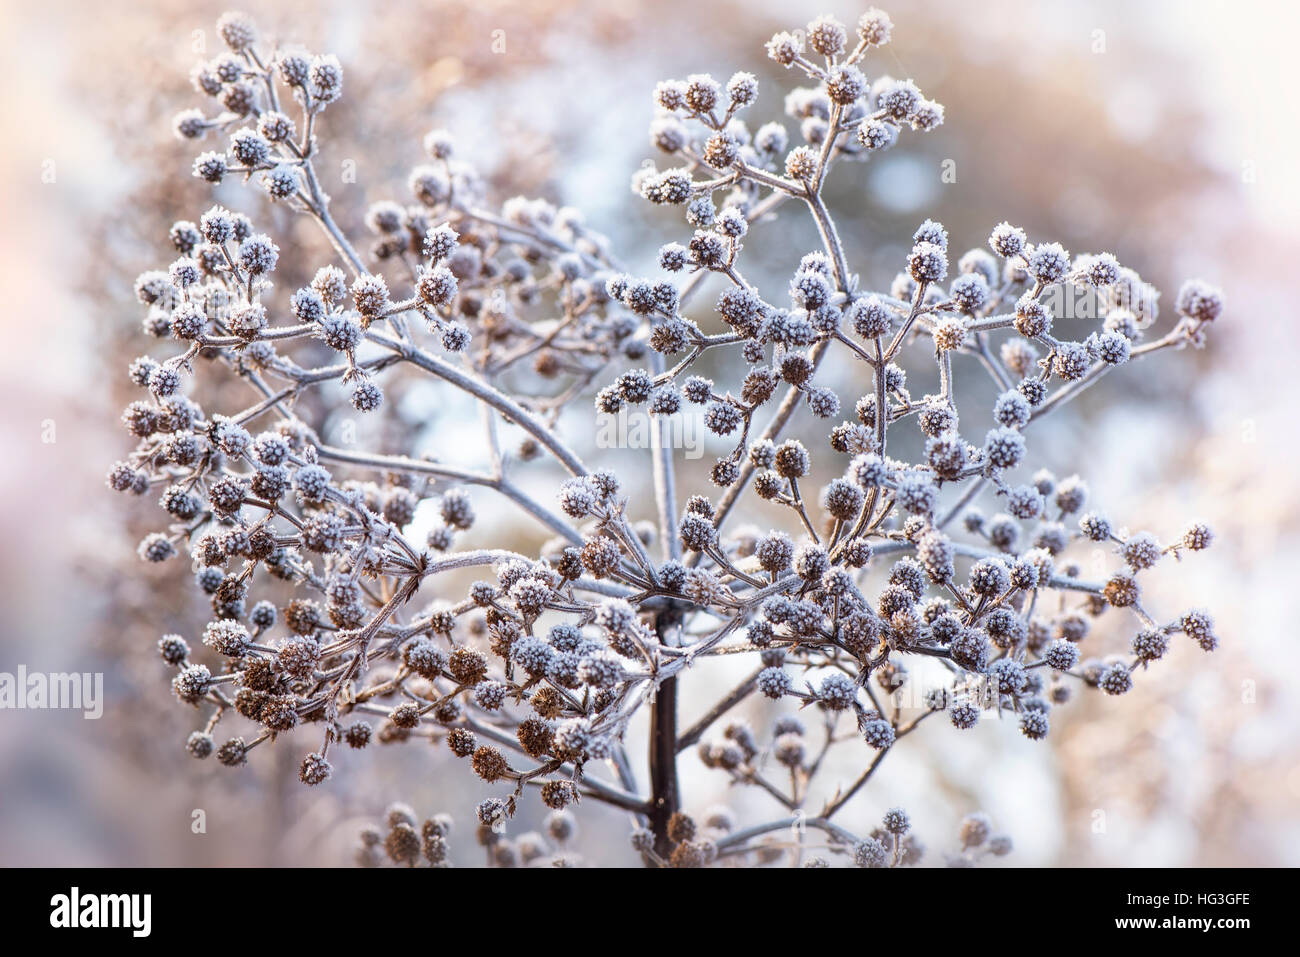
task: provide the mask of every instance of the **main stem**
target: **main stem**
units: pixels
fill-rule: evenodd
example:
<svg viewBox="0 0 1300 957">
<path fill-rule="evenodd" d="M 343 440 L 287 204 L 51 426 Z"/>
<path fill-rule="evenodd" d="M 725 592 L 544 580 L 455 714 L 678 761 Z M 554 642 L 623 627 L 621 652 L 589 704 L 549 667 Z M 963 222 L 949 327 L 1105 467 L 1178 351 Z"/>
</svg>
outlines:
<svg viewBox="0 0 1300 957">
<path fill-rule="evenodd" d="M 651 710 L 649 768 L 651 789 L 649 819 L 655 839 L 655 853 L 665 861 L 671 855 L 672 845 L 668 837 L 668 823 L 680 806 L 680 799 L 677 770 L 677 677 L 669 677 L 660 684 Z M 661 643 L 666 643 L 666 639 L 680 618 L 680 612 L 665 610 L 657 614 L 655 624 L 656 633 Z"/>
</svg>

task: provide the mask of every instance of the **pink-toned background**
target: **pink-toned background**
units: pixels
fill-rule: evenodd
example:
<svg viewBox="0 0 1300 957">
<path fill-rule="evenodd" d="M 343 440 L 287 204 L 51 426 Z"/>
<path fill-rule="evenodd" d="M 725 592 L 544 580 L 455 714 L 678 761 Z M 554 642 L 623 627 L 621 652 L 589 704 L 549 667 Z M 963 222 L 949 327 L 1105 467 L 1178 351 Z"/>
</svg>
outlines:
<svg viewBox="0 0 1300 957">
<path fill-rule="evenodd" d="M 985 807 L 1017 839 L 1019 864 L 1300 864 L 1300 651 L 1294 626 L 1300 509 L 1295 400 L 1297 231 L 1295 11 L 1271 2 L 1031 3 L 931 0 L 888 4 L 897 39 L 874 69 L 912 77 L 949 109 L 944 128 L 887 154 L 885 162 L 838 171 L 830 196 L 856 268 L 873 284 L 887 284 L 918 221 L 943 220 L 959 248 L 976 245 L 1004 218 L 1077 249 L 1110 249 L 1165 290 L 1166 311 L 1181 279 L 1198 274 L 1223 286 L 1230 305 L 1204 353 L 1183 352 L 1119 371 L 1060 422 L 1046 453 L 1062 475 L 1081 470 L 1113 516 L 1171 537 L 1193 516 L 1211 522 L 1220 538 L 1210 554 L 1154 577 L 1166 612 L 1195 604 L 1215 612 L 1223 646 L 1211 657 L 1183 643 L 1122 700 L 1081 697 L 1058 716 L 1047 746 L 1024 743 L 1009 723 L 960 740 L 931 727 L 845 815 L 855 826 L 902 802 L 936 850 L 964 812 Z M 432 752 L 382 748 L 348 763 L 339 785 L 306 794 L 293 777 L 296 750 L 277 747 L 237 774 L 189 759 L 180 748 L 192 720 L 170 701 L 165 670 L 150 652 L 159 633 L 202 619 L 179 570 L 147 575 L 133 553 L 147 514 L 127 509 L 103 487 L 104 470 L 129 444 L 115 420 L 126 399 L 125 362 L 148 349 L 129 290 L 135 274 L 166 260 L 165 226 L 206 209 L 209 194 L 187 175 L 193 148 L 170 137 L 170 116 L 194 100 L 185 77 L 200 41 L 215 55 L 214 3 L 122 3 L 88 13 L 81 3 L 2 4 L 0 340 L 0 669 L 104 671 L 108 704 L 99 722 L 72 713 L 0 711 L 0 863 L 346 863 L 357 825 L 400 796 L 427 814 L 479 794 L 463 773 L 437 785 Z M 843 3 L 470 2 L 292 4 L 258 3 L 266 32 L 340 54 L 347 73 L 347 100 L 325 122 L 329 158 L 359 160 L 357 184 L 332 189 L 345 217 L 399 190 L 426 128 L 449 126 L 504 196 L 523 191 L 583 206 L 591 222 L 643 260 L 681 230 L 628 191 L 629 173 L 648 154 L 649 89 L 666 75 L 760 71 L 762 118 L 780 118 L 781 77 L 761 58 L 764 38 L 827 11 L 851 22 L 859 8 Z M 689 808 L 727 800 L 760 814 L 761 797 L 733 795 L 696 767 L 686 768 Z M 623 822 L 595 816 L 590 835 L 618 859 Z M 207 834 L 191 834 L 192 809 L 207 811 Z M 943 161 L 956 162 L 957 183 L 939 181 Z M 493 53 L 494 31 L 504 31 L 506 53 Z"/>
</svg>

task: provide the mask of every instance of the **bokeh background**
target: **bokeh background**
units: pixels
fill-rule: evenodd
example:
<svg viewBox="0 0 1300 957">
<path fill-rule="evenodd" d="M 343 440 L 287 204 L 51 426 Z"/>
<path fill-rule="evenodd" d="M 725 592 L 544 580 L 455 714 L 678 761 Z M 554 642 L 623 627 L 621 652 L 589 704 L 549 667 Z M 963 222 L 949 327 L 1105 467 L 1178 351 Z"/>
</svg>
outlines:
<svg viewBox="0 0 1300 957">
<path fill-rule="evenodd" d="M 1017 840 L 1013 863 L 1033 865 L 1300 865 L 1300 650 L 1296 636 L 1300 509 L 1295 399 L 1298 222 L 1295 9 L 1268 2 L 1031 3 L 1008 0 L 900 0 L 889 4 L 896 41 L 867 62 L 868 73 L 910 76 L 947 107 L 946 125 L 865 165 L 847 164 L 833 174 L 829 197 L 855 269 L 877 289 L 891 280 L 921 219 L 942 220 L 959 250 L 978 245 L 1003 218 L 1076 250 L 1109 250 L 1165 291 L 1165 328 L 1179 282 L 1200 275 L 1223 286 L 1229 305 L 1206 350 L 1171 353 L 1118 371 L 1030 444 L 1061 476 L 1081 471 L 1109 515 L 1170 540 L 1194 517 L 1210 522 L 1220 536 L 1213 550 L 1179 566 L 1167 559 L 1151 578 L 1162 616 L 1196 605 L 1213 610 L 1223 645 L 1209 657 L 1184 640 L 1123 699 L 1082 694 L 1055 717 L 1048 742 L 1029 744 L 1008 721 L 959 738 L 946 727 L 923 728 L 844 812 L 844 824 L 866 830 L 884 808 L 904 803 L 937 861 L 964 813 L 983 808 Z M 218 53 L 215 2 L 126 2 L 91 12 L 67 0 L 0 5 L 0 175 L 3 309 L 0 314 L 0 671 L 103 671 L 107 702 L 101 721 L 75 713 L 0 711 L 0 864 L 348 864 L 358 828 L 395 799 L 464 818 L 480 792 L 464 773 L 442 777 L 444 756 L 406 745 L 350 756 L 327 787 L 306 793 L 293 774 L 304 745 L 263 749 L 238 773 L 183 753 L 193 718 L 174 703 L 153 643 L 164 630 L 195 635 L 206 610 L 176 565 L 144 569 L 133 552 L 153 509 L 127 508 L 103 486 L 104 469 L 129 446 L 116 417 L 131 395 L 125 364 L 148 349 L 130 286 L 137 273 L 167 261 L 166 227 L 208 208 L 211 190 L 187 174 L 195 148 L 171 136 L 170 117 L 196 100 L 186 76 L 194 60 Z M 647 267 L 660 243 L 682 238 L 681 221 L 636 199 L 627 181 L 649 149 L 650 89 L 667 76 L 752 69 L 763 85 L 752 120 L 778 119 L 789 78 L 762 56 L 764 39 L 827 11 L 852 24 L 861 9 L 845 2 L 476 0 L 291 3 L 258 3 L 262 32 L 341 57 L 346 97 L 324 117 L 325 165 L 355 161 L 356 182 L 330 186 L 340 219 L 355 225 L 368 202 L 400 194 L 424 130 L 444 125 L 485 172 L 498 201 L 520 192 L 580 206 L 629 262 Z M 750 278 L 780 284 L 813 234 L 792 210 L 747 252 Z M 747 815 L 776 812 L 692 766 L 685 777 L 687 810 L 727 802 Z M 623 820 L 597 810 L 586 823 L 591 858 L 630 863 Z M 465 826 L 455 844 L 461 863 L 478 862 Z M 722 671 L 701 677 L 724 691 L 735 678 Z M 192 810 L 206 811 L 207 833 L 191 833 Z M 504 518 L 487 515 L 488 533 L 510 534 Z M 757 705 L 747 715 L 762 727 L 772 716 Z"/>
</svg>

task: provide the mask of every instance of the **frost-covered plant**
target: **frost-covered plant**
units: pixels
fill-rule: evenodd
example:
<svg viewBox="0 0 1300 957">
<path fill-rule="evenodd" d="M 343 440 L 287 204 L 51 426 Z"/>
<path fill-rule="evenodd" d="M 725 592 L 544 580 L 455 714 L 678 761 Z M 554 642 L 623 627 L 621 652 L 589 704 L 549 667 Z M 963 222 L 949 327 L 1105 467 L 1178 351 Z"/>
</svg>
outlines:
<svg viewBox="0 0 1300 957">
<path fill-rule="evenodd" d="M 212 608 L 203 663 L 177 634 L 159 642 L 176 697 L 202 714 L 187 750 L 234 767 L 282 733 L 307 725 L 321 742 L 300 764 L 303 783 L 324 783 L 336 748 L 434 740 L 501 791 L 476 809 L 482 839 L 500 864 L 550 859 L 552 848 L 536 833 L 507 842 L 502 829 L 529 787 L 552 812 L 549 837 L 564 849 L 580 798 L 630 813 L 633 846 L 650 865 L 801 860 L 802 835 L 819 830 L 832 857 L 864 866 L 915 864 L 923 852 L 900 808 L 870 834 L 853 834 L 836 820 L 902 739 L 935 714 L 966 730 L 989 711 L 1014 715 L 1027 739 L 1040 740 L 1074 685 L 1117 696 L 1182 633 L 1209 651 L 1218 641 L 1205 611 L 1155 618 L 1140 587 L 1147 568 L 1210 544 L 1210 529 L 1196 523 L 1173 541 L 1122 530 L 1089 506 L 1086 482 L 1034 470 L 1027 442 L 1044 419 L 1118 366 L 1202 341 L 1223 308 L 1218 290 L 1194 280 L 1178 292 L 1176 324 L 1157 339 L 1158 292 L 1109 253 L 1077 255 L 1004 222 L 952 264 L 946 229 L 926 220 L 888 291 L 863 289 L 822 194 L 828 171 L 940 126 L 944 112 L 909 80 L 863 74 L 866 54 L 890 40 L 890 17 L 870 9 L 852 32 L 828 16 L 769 41 L 767 55 L 811 84 L 788 93 L 785 111 L 799 123 L 798 143 L 779 121 L 748 126 L 759 83 L 745 72 L 722 84 L 704 73 L 659 84 L 650 138 L 673 166 L 641 168 L 632 185 L 645 200 L 682 209 L 692 233 L 659 249 L 660 276 L 634 276 L 576 210 L 518 197 L 491 207 L 484 184 L 441 130 L 423 138 L 429 161 L 410 173 L 411 204 L 376 202 L 364 218 L 374 240 L 365 254 L 333 216 L 317 170 L 321 118 L 344 91 L 338 59 L 265 46 L 247 17 L 227 13 L 218 27 L 230 51 L 194 69 L 193 85 L 219 105 L 176 117 L 179 137 L 226 140 L 194 161 L 194 175 L 214 184 L 238 177 L 319 226 L 334 255 L 309 265 L 292 236 L 271 237 L 247 216 L 216 206 L 169 232 L 179 259 L 137 280 L 147 331 L 170 356 L 137 359 L 129 374 L 148 394 L 122 415 L 139 446 L 108 475 L 114 490 L 157 497 L 172 521 L 140 544 L 140 557 L 157 563 L 188 551 Z M 373 448 L 331 445 L 323 437 L 340 389 L 365 416 L 397 415 L 387 399 L 418 381 L 469 394 L 482 412 L 481 466 L 471 469 L 416 452 L 409 427 L 372 430 Z M 629 496 L 625 476 L 582 459 L 559 414 L 575 397 L 593 393 L 596 415 L 644 407 L 659 433 L 645 455 L 655 494 L 643 510 Z M 739 268 L 745 237 L 789 203 L 811 214 L 822 248 L 803 252 L 786 290 L 761 292 Z M 449 820 L 396 807 L 363 840 L 362 859 L 444 863 Z M 679 764 L 694 752 L 707 768 L 771 797 L 776 816 L 744 823 L 726 808 L 691 818 L 679 793 Z M 535 554 L 459 546 L 481 496 L 494 495 L 555 537 Z M 711 466 L 711 485 L 684 489 L 669 438 L 672 418 L 694 415 L 735 445 Z M 998 393 L 984 436 L 962 435 L 953 376 L 969 371 L 991 377 Z M 1134 634 L 1128 655 L 1085 659 L 1079 650 L 1094 620 L 1114 607 Z M 1065 291 L 1087 300 L 1104 320 L 1078 342 L 1054 336 L 1053 307 Z M 980 814 L 963 823 L 959 864 L 1011 849 Z M 720 656 L 752 658 L 752 674 L 721 696 L 697 667 Z M 762 736 L 727 713 L 753 695 L 791 705 Z M 727 385 L 691 373 L 712 350 L 737 351 L 748 371 Z M 854 748 L 861 772 L 820 792 L 814 786 L 830 748 Z M 1088 579 L 1065 553 L 1075 542 L 1114 550 L 1113 570 Z M 937 366 L 937 392 L 913 396 L 904 363 Z M 647 782 L 625 732 L 648 715 Z M 914 462 L 895 457 L 900 430 L 920 430 L 923 451 Z M 424 502 L 441 516 L 421 541 L 410 530 Z M 465 594 L 448 593 L 447 575 L 482 568 Z M 711 309 L 689 307 L 709 279 L 722 286 Z M 294 291 L 273 285 L 290 267 L 313 279 Z M 795 829 L 791 853 L 765 835 Z M 506 448 L 502 423 L 523 432 L 518 448 Z M 1000 511 L 986 518 L 973 507 L 983 493 Z M 679 728 L 679 702 L 704 717 Z M 796 426 L 801 405 L 822 425 Z"/>
</svg>

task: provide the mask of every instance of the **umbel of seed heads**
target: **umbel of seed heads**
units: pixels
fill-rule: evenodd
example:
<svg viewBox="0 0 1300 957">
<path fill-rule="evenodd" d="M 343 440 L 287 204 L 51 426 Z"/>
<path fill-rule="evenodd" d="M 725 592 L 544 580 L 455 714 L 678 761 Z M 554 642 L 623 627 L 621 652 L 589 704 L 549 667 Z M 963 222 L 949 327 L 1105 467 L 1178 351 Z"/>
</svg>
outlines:
<svg viewBox="0 0 1300 957">
<path fill-rule="evenodd" d="M 382 824 L 363 827 L 354 854 L 361 867 L 379 867 L 389 864 L 401 867 L 429 866 L 439 868 L 454 866 L 448 841 L 454 824 L 450 814 L 437 814 L 421 822 L 411 806 L 398 803 L 388 807 Z M 530 830 L 511 837 L 503 828 L 478 822 L 475 832 L 477 844 L 486 850 L 490 866 L 506 868 L 535 866 L 568 867 L 581 865 L 583 858 L 574 848 L 579 822 L 571 810 L 550 811 L 545 820 L 545 834 Z M 674 867 L 705 867 L 728 855 L 737 842 L 739 828 L 734 811 L 717 805 L 697 818 L 678 811 L 670 818 L 667 829 L 672 849 L 669 859 L 660 863 Z M 912 829 L 910 817 L 902 807 L 887 809 L 878 826 L 843 849 L 843 854 L 860 867 L 912 866 L 920 862 L 926 850 Z M 948 867 L 972 867 L 985 858 L 1006 856 L 1014 849 L 1010 836 L 993 832 L 992 820 L 984 813 L 971 813 L 960 822 L 958 850 L 944 854 Z M 769 841 L 756 847 L 754 856 L 759 866 L 783 862 L 788 853 L 779 841 Z M 645 829 L 634 830 L 632 846 L 651 859 L 657 859 L 654 834 Z M 808 855 L 799 863 L 806 868 L 830 867 L 827 856 Z"/>
<path fill-rule="evenodd" d="M 923 222 L 888 289 L 865 289 L 821 194 L 829 169 L 891 148 L 903 132 L 935 130 L 944 112 L 909 80 L 868 73 L 868 56 L 891 37 L 890 17 L 871 9 L 852 32 L 828 16 L 770 40 L 767 54 L 803 82 L 784 98 L 794 130 L 771 118 L 752 129 L 741 113 L 759 109 L 759 82 L 742 71 L 723 84 L 702 73 L 658 85 L 649 139 L 668 164 L 639 170 L 632 184 L 645 200 L 683 210 L 686 233 L 659 249 L 660 274 L 635 277 L 575 209 L 517 197 L 492 207 L 484 183 L 443 130 L 427 135 L 404 202 L 380 200 L 363 217 L 373 240 L 364 254 L 334 217 L 316 170 L 327 107 L 344 91 L 339 60 L 263 42 L 246 16 L 226 14 L 218 25 L 228 50 L 191 75 L 208 104 L 176 118 L 181 139 L 222 141 L 195 160 L 194 175 L 215 185 L 241 179 L 318 225 L 331 246 L 331 261 L 302 263 L 300 249 L 219 202 L 169 232 L 177 259 L 135 283 L 155 349 L 128 369 L 143 394 L 121 417 L 137 448 L 108 474 L 114 490 L 156 498 L 168 518 L 138 549 L 152 563 L 187 552 L 213 612 L 197 647 L 177 633 L 158 642 L 178 700 L 198 713 L 187 751 L 234 767 L 287 733 L 320 741 L 299 766 L 309 786 L 330 778 L 339 750 L 432 741 L 497 790 L 476 809 L 480 842 L 496 865 L 576 858 L 576 812 L 599 803 L 634 816 L 633 848 L 650 865 L 699 866 L 730 860 L 820 864 L 787 835 L 817 831 L 830 859 L 866 866 L 910 866 L 923 852 L 901 808 L 864 836 L 840 824 L 840 809 L 863 794 L 887 754 L 937 714 L 963 732 L 991 713 L 1016 721 L 1029 740 L 1048 735 L 1053 714 L 1079 686 L 1118 696 L 1182 634 L 1209 651 L 1218 641 L 1208 612 L 1159 617 L 1144 592 L 1151 569 L 1209 546 L 1211 530 L 1195 523 L 1171 539 L 1111 520 L 1079 475 L 1058 476 L 1034 463 L 1032 438 L 1052 426 L 1051 413 L 1122 366 L 1204 341 L 1224 309 L 1220 292 L 1200 280 L 1181 287 L 1171 328 L 1158 337 L 1159 292 L 1109 252 L 1076 254 L 1003 221 L 982 245 L 958 254 L 941 223 Z M 643 407 L 662 430 L 673 416 L 697 415 L 727 444 L 701 488 L 679 481 L 668 442 L 645 451 L 652 500 L 602 463 L 584 463 L 559 415 L 585 394 L 601 415 Z M 449 465 L 426 453 L 397 401 L 420 383 L 468 394 L 481 409 L 481 465 Z M 742 271 L 744 239 L 775 212 L 810 215 L 821 239 L 777 289 L 763 290 Z M 398 808 L 363 838 L 363 862 L 446 863 L 449 820 Z M 684 808 L 677 767 L 693 761 L 772 800 L 775 816 L 744 823 L 725 807 L 693 815 Z M 515 552 L 513 527 L 496 547 L 463 544 L 481 508 L 504 504 L 552 536 L 534 555 Z M 977 375 L 995 383 L 991 429 L 964 430 L 956 383 Z M 979 814 L 963 823 L 958 865 L 1011 849 Z M 696 668 L 719 655 L 753 662 L 749 677 L 722 695 Z M 531 791 L 551 813 L 547 835 L 506 835 L 519 801 Z M 715 383 L 693 369 L 707 350 L 738 350 L 746 369 L 736 382 Z M 1099 324 L 1056 323 L 1051 306 L 1063 286 L 1095 307 Z M 378 427 L 341 446 L 327 438 L 346 402 Z M 855 748 L 861 772 L 846 781 L 825 781 L 827 748 Z M 1074 544 L 1112 554 L 1108 572 L 1088 577 L 1069 555 Z M 1130 637 L 1127 652 L 1108 654 L 1093 625 L 1107 618 Z M 651 732 L 645 761 L 630 755 L 629 724 L 648 713 Z M 707 281 L 723 332 L 705 333 L 697 298 Z M 909 368 L 936 364 L 937 391 L 909 388 Z M 478 579 L 462 594 L 448 591 L 443 574 L 470 569 Z M 312 280 L 297 290 L 276 285 L 287 263 Z M 764 703 L 755 726 L 734 717 L 748 698 Z M 908 431 L 924 440 L 916 461 L 899 459 Z M 701 720 L 680 728 L 681 702 Z M 524 436 L 509 448 L 503 420 Z"/>
</svg>

